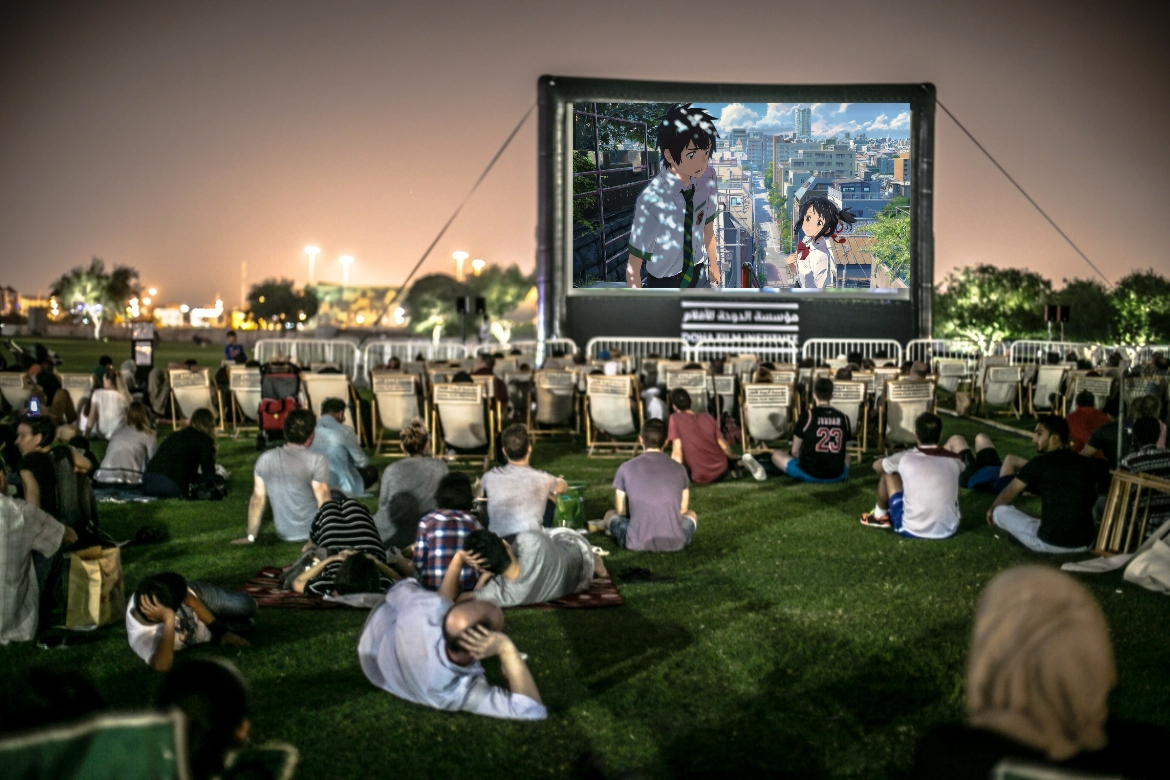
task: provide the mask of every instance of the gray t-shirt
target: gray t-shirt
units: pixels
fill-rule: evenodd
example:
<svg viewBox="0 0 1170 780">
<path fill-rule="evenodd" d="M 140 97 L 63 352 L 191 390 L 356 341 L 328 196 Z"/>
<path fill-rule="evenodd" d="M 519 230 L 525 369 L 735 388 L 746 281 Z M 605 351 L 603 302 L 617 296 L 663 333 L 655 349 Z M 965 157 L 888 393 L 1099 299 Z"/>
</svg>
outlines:
<svg viewBox="0 0 1170 780">
<path fill-rule="evenodd" d="M 502 537 L 526 531 L 537 531 L 542 528 L 546 504 L 557 485 L 557 478 L 545 472 L 530 467 L 509 464 L 505 466 L 494 468 L 484 474 L 481 483 L 481 490 L 487 498 L 488 526 L 491 531 Z"/>
<path fill-rule="evenodd" d="M 378 505 L 373 519 L 384 542 L 400 548 L 414 544 L 419 522 L 423 516 L 437 508 L 435 494 L 440 481 L 449 471 L 447 463 L 440 459 L 424 457 L 408 457 L 394 462 L 387 466 L 382 475 Z"/>
<path fill-rule="evenodd" d="M 312 481 L 329 486 L 329 467 L 325 457 L 302 446 L 286 445 L 262 454 L 255 463 L 254 474 L 264 481 L 267 494 L 272 506 L 275 529 L 278 536 L 284 541 L 302 541 L 308 539 L 311 526 L 318 510 L 317 500 L 312 488 Z"/>
<path fill-rule="evenodd" d="M 501 576 L 495 576 L 474 592 L 475 598 L 495 602 L 503 608 L 544 602 L 587 590 L 592 581 L 594 569 L 592 550 L 584 538 L 570 529 L 557 529 L 518 533 L 511 546 L 520 568 L 519 577 L 510 581 Z"/>
<path fill-rule="evenodd" d="M 630 518 L 625 545 L 629 550 L 650 551 L 676 551 L 686 547 L 687 539 L 681 524 L 681 494 L 690 485 L 685 467 L 661 451 L 648 451 L 620 465 L 615 475 L 613 487 L 627 495 L 627 508 Z"/>
</svg>

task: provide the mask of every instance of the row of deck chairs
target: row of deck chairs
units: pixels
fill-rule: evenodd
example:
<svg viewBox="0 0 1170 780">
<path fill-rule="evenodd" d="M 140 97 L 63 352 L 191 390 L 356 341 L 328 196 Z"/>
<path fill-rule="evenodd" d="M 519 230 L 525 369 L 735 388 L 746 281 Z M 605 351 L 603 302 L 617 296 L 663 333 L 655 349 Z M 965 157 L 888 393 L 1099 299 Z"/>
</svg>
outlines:
<svg viewBox="0 0 1170 780">
<path fill-rule="evenodd" d="M 1065 415 L 1070 412 L 1075 397 L 1085 389 L 1093 394 L 1095 406 L 1101 410 L 1108 399 L 1118 392 L 1121 369 L 1099 369 L 1095 371 L 1077 369 L 1074 362 L 1051 365 L 1008 365 L 1008 356 L 990 356 L 979 359 L 975 365 L 964 359 L 936 359 L 934 363 L 940 387 L 952 392 L 970 387 L 977 398 L 980 415 L 987 415 L 989 407 L 1008 407 L 1007 412 L 1019 418 L 1021 414 L 1053 413 Z M 1102 374 L 1089 377 L 1090 373 Z"/>
</svg>

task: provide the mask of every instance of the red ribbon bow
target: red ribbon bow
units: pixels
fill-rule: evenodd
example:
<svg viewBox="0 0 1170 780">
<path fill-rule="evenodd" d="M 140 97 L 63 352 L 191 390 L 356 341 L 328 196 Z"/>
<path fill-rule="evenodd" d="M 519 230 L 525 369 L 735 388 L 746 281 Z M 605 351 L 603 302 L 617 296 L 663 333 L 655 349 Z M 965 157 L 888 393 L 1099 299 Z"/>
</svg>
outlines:
<svg viewBox="0 0 1170 780">
<path fill-rule="evenodd" d="M 802 241 L 797 244 L 797 251 L 799 254 L 799 260 L 805 260 L 809 252 L 809 247 Z"/>
</svg>

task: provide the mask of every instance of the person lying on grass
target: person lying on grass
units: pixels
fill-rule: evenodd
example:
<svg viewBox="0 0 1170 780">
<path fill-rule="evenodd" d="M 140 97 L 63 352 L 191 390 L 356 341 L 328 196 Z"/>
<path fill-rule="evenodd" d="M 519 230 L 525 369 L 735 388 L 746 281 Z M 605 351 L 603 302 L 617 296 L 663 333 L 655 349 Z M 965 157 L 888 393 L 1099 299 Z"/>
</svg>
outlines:
<svg viewBox="0 0 1170 780">
<path fill-rule="evenodd" d="M 292 590 L 301 593 L 307 592 L 320 596 L 359 593 L 383 593 L 403 576 L 414 574 L 414 568 L 394 550 L 389 558 L 369 510 L 362 502 L 339 494 L 320 508 L 310 530 L 310 538 L 303 548 L 305 569 L 292 581 Z M 387 566 L 388 559 L 395 565 Z"/>
<path fill-rule="evenodd" d="M 467 536 L 463 548 L 452 557 L 438 593 L 450 601 L 487 600 L 506 607 L 545 602 L 588 590 L 595 576 L 609 576 L 600 557 L 580 535 L 570 529 L 555 529 L 551 532 L 528 531 L 517 534 L 511 545 L 489 530 L 477 530 Z M 473 591 L 458 593 L 459 579 L 464 565 L 470 565 L 481 573 Z"/>
<path fill-rule="evenodd" d="M 370 613 L 359 640 L 358 655 L 362 671 L 372 684 L 403 699 L 439 710 L 462 711 L 504 719 L 543 720 L 548 715 L 534 680 L 514 642 L 503 632 L 505 616 L 498 605 L 481 600 L 455 604 L 440 594 L 429 591 L 412 579 L 404 579 L 388 591 L 383 602 Z M 507 689 L 489 684 L 480 660 L 498 655 Z"/>
<path fill-rule="evenodd" d="M 174 653 L 189 645 L 215 641 L 223 645 L 246 647 L 251 645 L 238 634 L 250 632 L 257 607 L 255 600 L 246 594 L 230 591 L 205 583 L 190 581 L 172 571 L 148 576 L 140 582 L 127 606 L 126 623 L 129 643 L 133 651 L 157 671 L 168 671 L 172 666 Z"/>
</svg>

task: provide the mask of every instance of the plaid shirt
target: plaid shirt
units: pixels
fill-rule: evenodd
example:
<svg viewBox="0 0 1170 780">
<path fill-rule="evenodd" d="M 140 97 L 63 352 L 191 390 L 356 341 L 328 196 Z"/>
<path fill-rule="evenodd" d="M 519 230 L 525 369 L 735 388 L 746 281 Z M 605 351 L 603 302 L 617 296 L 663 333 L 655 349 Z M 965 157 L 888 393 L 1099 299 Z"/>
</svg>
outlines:
<svg viewBox="0 0 1170 780">
<path fill-rule="evenodd" d="M 0 495 L 0 646 L 12 641 L 27 641 L 32 639 L 37 629 L 39 590 L 31 553 L 35 551 L 51 557 L 60 547 L 66 527 L 43 511 L 5 495 Z"/>
<path fill-rule="evenodd" d="M 441 585 L 447 569 L 456 552 L 462 548 L 464 540 L 472 531 L 478 530 L 482 527 L 472 514 L 456 510 L 435 510 L 424 516 L 419 524 L 415 543 L 413 560 L 419 583 L 429 590 L 437 591 Z M 460 592 L 472 590 L 478 580 L 478 573 L 474 568 L 464 565 L 462 569 L 459 582 Z"/>
<path fill-rule="evenodd" d="M 1170 479 L 1170 450 L 1152 445 L 1147 445 L 1124 458 L 1120 462 L 1121 469 L 1135 473 L 1146 474 L 1164 479 Z M 1146 531 L 1147 538 L 1158 528 L 1170 519 L 1170 495 L 1159 492 L 1152 492 L 1147 498 L 1143 498 L 1140 510 L 1146 509 L 1147 503 L 1149 512 Z"/>
</svg>

